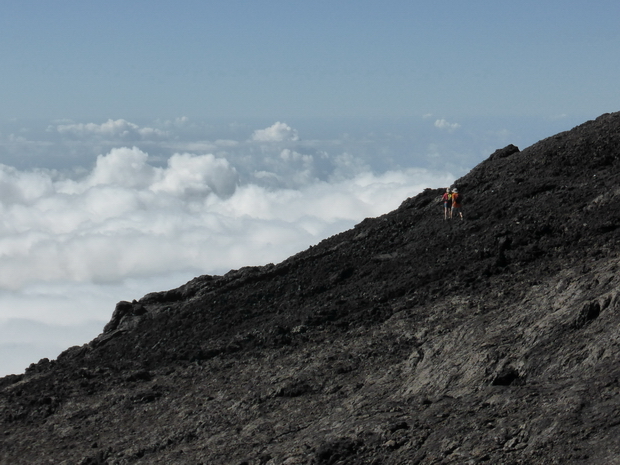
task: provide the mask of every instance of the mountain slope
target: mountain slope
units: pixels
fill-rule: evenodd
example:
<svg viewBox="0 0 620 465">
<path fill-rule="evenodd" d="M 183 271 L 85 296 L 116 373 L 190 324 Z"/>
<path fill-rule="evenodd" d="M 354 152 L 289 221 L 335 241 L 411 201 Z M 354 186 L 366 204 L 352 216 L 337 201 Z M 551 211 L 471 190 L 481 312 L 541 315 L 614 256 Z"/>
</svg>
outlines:
<svg viewBox="0 0 620 465">
<path fill-rule="evenodd" d="M 0 463 L 243 464 L 616 463 L 620 454 L 620 330 L 619 263 L 620 239 L 620 113 L 606 115 L 519 151 L 514 145 L 498 151 L 455 183 L 465 197 L 465 221 L 444 221 L 439 189 L 428 189 L 384 216 L 368 220 L 276 265 L 244 268 L 221 276 L 200 276 L 180 288 L 148 295 L 136 302 L 120 302 L 103 333 L 89 344 L 67 350 L 55 361 L 42 360 L 23 375 L 0 379 Z"/>
</svg>

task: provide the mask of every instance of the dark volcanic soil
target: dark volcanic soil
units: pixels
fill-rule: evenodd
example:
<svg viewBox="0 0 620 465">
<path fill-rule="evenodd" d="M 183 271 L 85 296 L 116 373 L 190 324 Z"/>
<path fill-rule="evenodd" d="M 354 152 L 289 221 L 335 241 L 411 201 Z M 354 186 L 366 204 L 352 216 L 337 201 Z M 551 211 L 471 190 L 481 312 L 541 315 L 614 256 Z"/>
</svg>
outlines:
<svg viewBox="0 0 620 465">
<path fill-rule="evenodd" d="M 513 145 L 497 151 L 455 184 L 464 195 L 465 221 L 444 221 L 439 189 L 428 189 L 387 215 L 368 220 L 276 265 L 246 268 L 218 276 L 201 276 L 177 289 L 147 295 L 139 301 L 119 303 L 103 333 L 86 346 L 70 348 L 54 361 L 42 360 L 23 375 L 0 378 L 0 464 L 319 464 L 620 464 L 620 113 L 608 114 L 520 151 Z"/>
</svg>

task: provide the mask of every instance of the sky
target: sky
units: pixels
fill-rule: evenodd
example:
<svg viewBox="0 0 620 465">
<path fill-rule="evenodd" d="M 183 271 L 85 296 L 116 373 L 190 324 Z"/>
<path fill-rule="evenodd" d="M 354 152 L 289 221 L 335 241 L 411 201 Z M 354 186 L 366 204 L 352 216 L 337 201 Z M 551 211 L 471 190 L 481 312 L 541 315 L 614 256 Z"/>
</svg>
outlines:
<svg viewBox="0 0 620 465">
<path fill-rule="evenodd" d="M 522 148 L 620 107 L 620 3 L 609 1 L 365 1 L 159 1 L 55 2 L 27 0 L 0 4 L 0 376 L 21 371 L 44 356 L 52 359 L 69 346 L 85 344 L 101 332 L 118 301 L 138 299 L 148 292 L 172 289 L 200 274 L 222 274 L 242 266 L 275 263 L 365 219 L 387 213 L 424 188 L 447 186 L 498 149 L 512 143 Z"/>
</svg>

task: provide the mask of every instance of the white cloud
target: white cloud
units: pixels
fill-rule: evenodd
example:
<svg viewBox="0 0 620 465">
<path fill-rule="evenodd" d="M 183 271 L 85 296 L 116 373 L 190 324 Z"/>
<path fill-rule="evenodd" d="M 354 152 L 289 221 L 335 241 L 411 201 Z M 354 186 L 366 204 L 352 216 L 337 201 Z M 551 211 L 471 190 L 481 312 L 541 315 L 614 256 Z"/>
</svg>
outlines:
<svg viewBox="0 0 620 465">
<path fill-rule="evenodd" d="M 4 165 L 0 165 L 0 200 L 3 205 L 17 204 L 29 204 L 46 195 L 52 190 L 52 184 L 50 176 L 41 171 L 35 171 L 25 172 Z"/>
<path fill-rule="evenodd" d="M 110 185 L 129 188 L 143 188 L 149 185 L 152 181 L 155 174 L 155 169 L 146 163 L 148 155 L 135 147 L 131 149 L 127 148 L 120 148 L 114 149 L 107 155 L 102 155 L 98 156 L 95 168 L 92 173 L 84 184 L 84 187 L 90 187 L 100 185 Z"/>
<path fill-rule="evenodd" d="M 295 141 L 299 140 L 297 131 L 293 129 L 285 123 L 277 122 L 275 124 L 265 129 L 254 131 L 252 138 L 252 140 L 257 141 L 277 142 L 288 141 Z"/>
<path fill-rule="evenodd" d="M 153 167 L 148 162 L 148 154 L 137 149 L 121 148 L 99 158 L 91 173 L 80 179 L 56 179 L 55 172 L 21 172 L 0 164 L 0 187 L 6 194 L 1 200 L 2 227 L 0 231 L 0 289 L 16 291 L 35 283 L 74 282 L 118 283 L 133 277 L 156 276 L 173 272 L 222 270 L 247 264 L 282 259 L 333 232 L 332 225 L 345 220 L 350 227 L 354 221 L 386 212 L 425 186 L 446 184 L 445 174 L 440 176 L 423 170 L 376 175 L 364 170 L 355 171 L 353 157 L 345 156 L 335 164 L 333 181 L 314 180 L 298 188 L 275 189 L 254 184 L 239 185 L 237 172 L 227 160 L 208 155 L 174 154 L 166 167 Z M 312 158 L 293 152 L 283 152 L 285 158 L 303 163 Z M 270 230 L 272 237 L 258 238 L 255 231 Z M 233 259 L 228 252 L 229 247 L 242 252 Z M 257 244 L 275 244 L 264 249 L 256 248 Z M 303 226 L 302 222 L 314 224 L 310 231 Z M 349 175 L 341 174 L 341 164 Z M 277 221 L 277 225 L 264 225 L 270 221 Z"/>
<path fill-rule="evenodd" d="M 160 138 L 165 137 L 168 133 L 158 129 L 147 127 L 141 127 L 135 124 L 122 119 L 114 120 L 110 119 L 104 123 L 100 124 L 91 123 L 63 124 L 57 126 L 57 131 L 62 134 L 69 134 L 77 136 L 84 136 L 91 135 L 122 139 L 123 140 L 134 140 Z M 175 124 L 178 126 L 186 123 L 186 119 L 176 119 Z"/>
<path fill-rule="evenodd" d="M 177 195 L 199 195 L 213 192 L 219 196 L 229 196 L 234 193 L 238 179 L 237 171 L 224 159 L 216 158 L 211 154 L 196 156 L 186 153 L 184 154 L 175 154 L 169 159 L 167 168 L 161 171 L 160 179 L 149 188 L 153 191 L 173 193 Z"/>
<path fill-rule="evenodd" d="M 460 124 L 456 123 L 451 123 L 447 121 L 444 119 L 438 119 L 434 122 L 435 127 L 442 129 L 446 129 L 450 131 L 453 131 L 459 128 L 460 128 Z"/>
<path fill-rule="evenodd" d="M 166 168 L 151 167 L 147 162 L 148 155 L 136 149 L 114 149 L 110 154 L 100 157 L 93 171 L 82 180 L 54 180 L 54 172 L 23 173 L 0 164 L 0 188 L 7 193 L 0 205 L 3 221 L 0 236 L 0 289 L 17 290 L 29 283 L 41 281 L 114 282 L 136 275 L 158 274 L 175 269 L 200 268 L 200 257 L 185 249 L 197 229 L 209 230 L 214 215 L 209 212 L 208 196 L 231 196 L 236 189 L 237 175 L 228 162 L 209 155 L 195 156 L 187 154 L 178 154 L 171 157 Z M 187 255 L 192 256 L 187 261 L 178 258 Z"/>
</svg>

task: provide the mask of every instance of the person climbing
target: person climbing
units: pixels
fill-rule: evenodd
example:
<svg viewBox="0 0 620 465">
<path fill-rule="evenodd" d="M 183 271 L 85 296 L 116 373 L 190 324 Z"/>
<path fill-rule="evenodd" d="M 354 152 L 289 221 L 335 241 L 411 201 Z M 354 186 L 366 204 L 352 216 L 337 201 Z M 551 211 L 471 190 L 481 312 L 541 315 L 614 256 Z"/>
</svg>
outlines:
<svg viewBox="0 0 620 465">
<path fill-rule="evenodd" d="M 446 192 L 442 195 L 442 198 L 444 206 L 444 220 L 451 218 L 451 212 L 452 200 L 451 196 L 450 187 L 446 188 Z"/>
<path fill-rule="evenodd" d="M 462 204 L 462 200 L 463 196 L 459 193 L 457 188 L 452 189 L 452 202 L 451 217 L 454 218 L 458 214 L 463 221 Z"/>
</svg>

